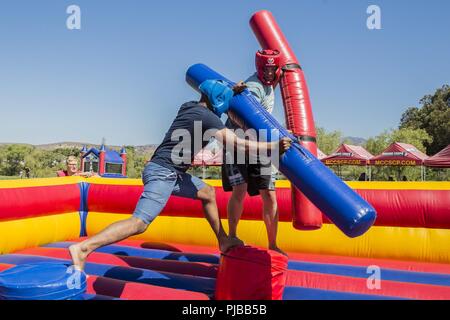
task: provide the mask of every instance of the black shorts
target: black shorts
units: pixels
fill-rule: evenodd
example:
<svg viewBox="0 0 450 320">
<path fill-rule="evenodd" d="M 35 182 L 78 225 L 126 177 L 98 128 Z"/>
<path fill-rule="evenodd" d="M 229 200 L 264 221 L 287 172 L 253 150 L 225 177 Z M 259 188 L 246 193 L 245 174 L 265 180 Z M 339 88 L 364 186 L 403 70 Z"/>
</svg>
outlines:
<svg viewBox="0 0 450 320">
<path fill-rule="evenodd" d="M 261 174 L 263 168 L 265 168 L 264 173 L 271 172 L 271 165 L 253 164 L 243 164 L 237 165 L 231 164 L 224 164 L 222 167 L 222 183 L 224 191 L 231 192 L 233 187 L 246 183 L 248 184 L 247 191 L 250 196 L 256 196 L 260 194 L 259 190 L 275 190 L 275 177 L 273 173 L 269 174 Z"/>
</svg>

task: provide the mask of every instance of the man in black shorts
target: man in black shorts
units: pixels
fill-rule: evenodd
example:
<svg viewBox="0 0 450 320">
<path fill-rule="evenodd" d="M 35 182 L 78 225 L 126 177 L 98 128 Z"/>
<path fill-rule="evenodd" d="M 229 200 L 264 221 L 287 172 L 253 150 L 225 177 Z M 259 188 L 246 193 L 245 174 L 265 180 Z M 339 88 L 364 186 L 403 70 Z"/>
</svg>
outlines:
<svg viewBox="0 0 450 320">
<path fill-rule="evenodd" d="M 244 201 L 247 192 L 251 196 L 261 195 L 263 202 L 263 219 L 265 223 L 267 231 L 269 249 L 285 254 L 277 245 L 278 214 L 275 187 L 275 177 L 276 171 L 268 161 L 250 161 L 247 158 L 245 164 L 235 156 L 231 156 L 229 153 L 224 156 L 224 164 L 222 167 L 222 181 L 224 190 L 228 192 L 232 190 L 232 195 L 229 201 L 227 210 L 229 226 L 229 236 L 237 238 L 237 226 L 243 211 Z M 245 85 L 252 94 L 265 110 L 272 114 L 275 98 L 274 89 L 279 81 L 281 74 L 281 69 L 279 65 L 280 53 L 275 50 L 265 50 L 256 52 L 256 67 L 257 71 L 245 81 Z M 235 123 L 229 118 L 226 123 L 226 127 L 233 130 L 240 130 L 239 125 Z"/>
</svg>

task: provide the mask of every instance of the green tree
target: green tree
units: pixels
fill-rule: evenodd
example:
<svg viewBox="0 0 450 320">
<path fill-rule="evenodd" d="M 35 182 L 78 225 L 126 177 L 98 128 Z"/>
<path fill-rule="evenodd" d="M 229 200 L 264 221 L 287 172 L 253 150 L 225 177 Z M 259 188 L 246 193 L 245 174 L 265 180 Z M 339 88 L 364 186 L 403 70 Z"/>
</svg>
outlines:
<svg viewBox="0 0 450 320">
<path fill-rule="evenodd" d="M 55 171 L 62 170 L 66 168 L 66 161 L 69 156 L 74 156 L 80 159 L 81 162 L 80 149 L 75 147 L 71 147 L 69 148 L 58 148 L 48 152 L 49 154 L 47 161 L 47 166 L 52 168 Z"/>
<path fill-rule="evenodd" d="M 415 146 L 419 150 L 425 153 L 426 151 L 426 144 L 432 143 L 432 138 L 426 131 L 422 129 L 403 128 L 396 130 L 387 130 L 375 137 L 372 137 L 368 139 L 364 146 L 368 151 L 374 155 L 378 155 L 384 150 L 391 144 L 395 142 L 399 142 L 411 144 Z"/>
<path fill-rule="evenodd" d="M 29 169 L 30 177 L 31 178 L 54 177 L 56 171 L 55 167 L 59 164 L 59 162 L 55 162 L 55 158 L 53 153 L 49 151 L 44 150 L 34 149 L 31 153 L 26 155 L 24 160 L 25 162 L 25 166 Z"/>
<path fill-rule="evenodd" d="M 136 157 L 137 157 L 135 149 L 133 146 L 126 146 L 127 158 L 127 169 L 126 167 L 127 176 L 130 178 L 138 178 L 138 173 L 135 167 L 136 163 Z"/>
<path fill-rule="evenodd" d="M 427 153 L 426 146 L 432 143 L 433 139 L 426 131 L 422 129 L 403 128 L 396 130 L 392 131 L 391 136 L 391 142 L 402 142 L 410 144 L 415 146 L 419 150 L 426 154 Z"/>
<path fill-rule="evenodd" d="M 432 139 L 424 143 L 428 154 L 432 156 L 450 144 L 450 85 L 445 85 L 441 88 L 437 89 L 433 95 L 425 95 L 420 101 L 421 107 L 410 107 L 404 112 L 401 119 L 399 128 L 402 129 L 408 128 L 415 129 L 424 129 Z"/>
<path fill-rule="evenodd" d="M 3 175 L 4 175 L 5 167 L 7 163 L 6 162 L 6 146 L 0 146 L 0 176 Z"/>
<path fill-rule="evenodd" d="M 69 147 L 65 148 L 57 148 L 51 151 L 56 157 L 61 158 L 64 160 L 68 158 L 66 157 L 72 156 L 76 156 L 76 157 L 80 156 L 80 149 L 76 147 Z"/>
<path fill-rule="evenodd" d="M 368 139 L 364 147 L 375 156 L 380 154 L 384 150 L 391 144 L 395 142 L 400 142 L 414 145 L 420 151 L 425 152 L 426 150 L 425 145 L 431 143 L 432 139 L 426 131 L 422 129 L 403 128 L 397 130 L 385 131 L 378 136 L 374 137 Z M 419 180 L 421 176 L 419 168 L 409 167 L 373 167 L 373 177 L 379 180 L 387 180 L 391 176 L 395 179 L 399 180 L 404 176 L 406 176 L 408 180 Z"/>
<path fill-rule="evenodd" d="M 140 178 L 145 165 L 147 161 L 151 158 L 152 152 L 143 153 L 141 152 L 137 152 L 134 146 L 125 146 L 127 153 L 127 176 L 130 178 Z"/>
<path fill-rule="evenodd" d="M 150 157 L 144 154 L 136 154 L 136 155 L 132 169 L 134 172 L 133 176 L 128 176 L 131 177 L 136 178 L 140 178 L 145 166 L 145 165 L 150 158 Z"/>
<path fill-rule="evenodd" d="M 33 146 L 14 144 L 0 147 L 0 175 L 4 176 L 17 177 L 22 171 L 22 177 L 25 177 L 25 172 L 29 173 L 30 178 L 54 177 L 57 170 L 65 168 L 65 161 L 69 155 L 79 156 L 79 152 L 78 148 L 60 148 L 52 150 L 39 149 Z"/>
<path fill-rule="evenodd" d="M 320 127 L 316 127 L 317 135 L 317 145 L 319 149 L 323 152 L 328 155 L 335 151 L 339 146 L 341 144 L 342 138 L 342 132 L 338 131 L 327 132 L 324 128 Z"/>
<path fill-rule="evenodd" d="M 1 175 L 10 176 L 18 176 L 22 170 L 23 173 L 25 166 L 25 157 L 29 154 L 35 149 L 33 146 L 25 145 L 12 144 L 12 145 L 5 146 L 0 154 L 1 159 L 0 160 L 2 164 L 1 169 Z"/>
<path fill-rule="evenodd" d="M 378 136 L 369 138 L 364 145 L 365 149 L 375 156 L 379 154 L 388 147 L 391 142 L 391 132 L 387 131 L 385 131 L 379 135 Z"/>
</svg>

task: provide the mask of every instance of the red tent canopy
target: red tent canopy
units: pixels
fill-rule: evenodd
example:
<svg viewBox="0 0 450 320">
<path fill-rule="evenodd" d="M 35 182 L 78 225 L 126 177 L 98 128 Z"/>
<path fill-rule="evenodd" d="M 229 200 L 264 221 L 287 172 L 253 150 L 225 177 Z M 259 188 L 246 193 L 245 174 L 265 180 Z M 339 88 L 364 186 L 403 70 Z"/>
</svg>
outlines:
<svg viewBox="0 0 450 320">
<path fill-rule="evenodd" d="M 429 158 L 424 162 L 425 166 L 429 167 L 444 168 L 450 168 L 450 145 L 449 145 L 441 151 L 435 155 Z"/>
<path fill-rule="evenodd" d="M 321 160 L 326 157 L 327 157 L 327 155 L 319 149 L 317 149 L 317 157 L 320 161 Z"/>
<path fill-rule="evenodd" d="M 403 143 L 396 142 L 392 144 L 379 155 L 371 159 L 370 162 L 371 165 L 380 166 L 419 166 L 423 165 L 424 160 L 428 158 L 428 156 L 420 151 L 412 145 Z"/>
<path fill-rule="evenodd" d="M 342 144 L 334 153 L 329 156 L 320 160 L 326 165 L 350 165 L 365 166 L 369 164 L 369 160 L 374 156 L 361 146 L 356 146 L 352 145 Z"/>
</svg>

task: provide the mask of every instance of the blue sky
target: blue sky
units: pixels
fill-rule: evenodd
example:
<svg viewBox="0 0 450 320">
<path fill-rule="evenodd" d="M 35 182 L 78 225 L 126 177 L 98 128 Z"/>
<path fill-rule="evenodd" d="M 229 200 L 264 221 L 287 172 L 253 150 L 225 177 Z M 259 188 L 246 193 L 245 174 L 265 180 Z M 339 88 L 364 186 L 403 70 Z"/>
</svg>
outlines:
<svg viewBox="0 0 450 320">
<path fill-rule="evenodd" d="M 417 105 L 420 98 L 446 83 L 450 83 L 450 18 L 450 1 L 366 0 L 249 0 L 209 1 L 205 0 L 127 1 L 44 0 L 40 1 L 4 0 L 0 6 L 0 141 L 38 144 L 65 141 L 100 143 L 103 137 L 111 145 L 135 145 L 159 143 L 181 104 L 186 101 L 198 99 L 197 95 L 184 81 L 185 72 L 190 65 L 199 62 L 205 63 L 234 80 L 244 79 L 254 71 L 254 53 L 259 47 L 248 22 L 254 12 L 264 9 L 272 11 L 303 67 L 308 81 L 316 123 L 330 130 L 341 130 L 344 134 L 366 138 L 381 133 L 384 129 L 396 127 L 403 112 L 407 107 Z M 367 8 L 371 4 L 380 5 L 382 15 L 382 30 L 369 31 L 366 26 Z M 66 9 L 71 3 L 81 7 L 81 30 L 67 30 L 66 25 Z M 282 102 L 277 91 L 276 118 L 284 121 Z"/>
</svg>

